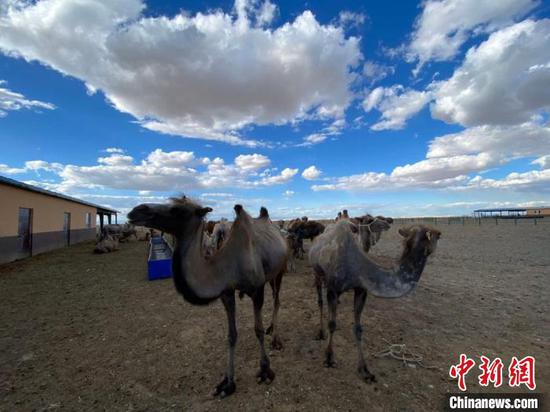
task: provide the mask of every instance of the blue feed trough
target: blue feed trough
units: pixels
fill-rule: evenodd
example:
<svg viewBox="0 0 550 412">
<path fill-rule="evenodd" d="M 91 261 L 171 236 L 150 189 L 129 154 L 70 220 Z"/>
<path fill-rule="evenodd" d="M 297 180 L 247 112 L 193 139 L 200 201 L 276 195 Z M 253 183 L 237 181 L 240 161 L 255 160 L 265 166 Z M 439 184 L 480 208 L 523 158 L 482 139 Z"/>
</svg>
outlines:
<svg viewBox="0 0 550 412">
<path fill-rule="evenodd" d="M 161 237 L 153 237 L 150 241 L 150 248 L 148 260 L 148 279 L 151 280 L 162 279 L 171 277 L 172 273 L 172 250 L 166 241 Z"/>
</svg>

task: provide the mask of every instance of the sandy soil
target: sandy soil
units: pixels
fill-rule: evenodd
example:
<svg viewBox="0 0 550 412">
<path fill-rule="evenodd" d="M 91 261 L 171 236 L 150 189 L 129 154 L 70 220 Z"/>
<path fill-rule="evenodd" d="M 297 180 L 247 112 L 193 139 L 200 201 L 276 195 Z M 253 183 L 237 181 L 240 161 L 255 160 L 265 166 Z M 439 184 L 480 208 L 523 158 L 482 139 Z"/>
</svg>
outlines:
<svg viewBox="0 0 550 412">
<path fill-rule="evenodd" d="M 92 244 L 83 244 L 0 267 L 0 410 L 274 410 L 283 411 L 306 410 L 324 411 L 333 410 L 442 410 L 444 393 L 457 391 L 456 382 L 448 378 L 449 365 L 457 362 L 458 354 L 500 356 L 507 366 L 511 356 L 535 355 L 537 362 L 537 392 L 547 392 L 549 383 L 550 221 L 533 227 L 532 222 L 486 224 L 482 226 L 438 225 L 443 234 L 436 255 L 430 260 L 416 292 L 400 300 L 368 299 L 364 316 L 366 359 L 379 383 L 367 386 L 355 374 L 356 354 L 352 330 L 352 292 L 341 298 L 335 342 L 337 369 L 323 368 L 324 341 L 314 340 L 319 321 L 311 273 L 306 261 L 298 261 L 298 271 L 287 275 L 283 282 L 280 324 L 285 350 L 271 353 L 272 367 L 278 376 L 270 386 L 256 384 L 254 376 L 258 368 L 259 351 L 253 330 L 252 304 L 247 297 L 237 303 L 239 338 L 236 355 L 236 393 L 226 400 L 212 399 L 209 394 L 222 376 L 226 361 L 226 319 L 220 302 L 205 307 L 192 307 L 177 295 L 170 280 L 150 282 L 146 280 L 146 242 L 123 243 L 119 252 L 106 255 L 92 255 Z M 406 366 L 394 359 L 374 358 L 373 354 L 386 348 L 388 342 L 406 344 L 409 349 L 424 357 L 430 369 Z M 396 224 L 374 249 L 375 254 L 398 256 L 400 248 Z M 479 392 L 477 370 L 466 377 L 470 392 Z M 265 325 L 269 324 L 272 302 L 269 296 L 264 309 Z M 495 392 L 511 392 L 506 384 Z"/>
</svg>

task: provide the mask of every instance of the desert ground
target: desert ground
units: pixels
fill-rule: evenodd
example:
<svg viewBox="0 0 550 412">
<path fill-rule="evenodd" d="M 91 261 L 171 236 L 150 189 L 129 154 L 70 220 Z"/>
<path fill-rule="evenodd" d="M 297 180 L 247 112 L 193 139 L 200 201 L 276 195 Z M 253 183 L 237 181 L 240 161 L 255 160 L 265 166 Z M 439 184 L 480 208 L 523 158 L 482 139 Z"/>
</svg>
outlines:
<svg viewBox="0 0 550 412">
<path fill-rule="evenodd" d="M 297 272 L 285 275 L 281 294 L 280 329 L 285 349 L 271 352 L 272 367 L 277 377 L 271 385 L 258 385 L 255 380 L 260 353 L 253 329 L 252 302 L 246 297 L 237 303 L 239 337 L 236 352 L 236 393 L 227 399 L 212 398 L 210 392 L 223 376 L 227 358 L 226 317 L 220 301 L 205 307 L 193 307 L 178 296 L 170 279 L 148 282 L 146 272 L 147 242 L 123 243 L 119 252 L 103 255 L 92 255 L 93 244 L 85 243 L 0 267 L 0 410 L 186 410 L 201 411 L 224 410 L 328 411 L 332 410 L 409 411 L 442 410 L 445 392 L 458 392 L 456 381 L 449 379 L 448 370 L 462 352 L 479 361 L 478 355 L 502 358 L 506 368 L 512 356 L 535 355 L 537 392 L 548 392 L 550 381 L 550 326 L 549 322 L 550 288 L 550 218 L 535 225 L 529 220 L 517 222 L 488 220 L 481 225 L 437 222 L 442 235 L 436 254 L 429 261 L 416 292 L 397 301 L 368 298 L 363 318 L 367 362 L 378 382 L 368 386 L 355 374 L 356 352 L 352 329 L 352 293 L 341 296 L 335 338 L 336 369 L 323 368 L 324 341 L 314 340 L 319 325 L 316 295 L 307 259 L 298 261 Z M 389 343 L 402 344 L 423 358 L 424 367 L 374 355 L 387 348 Z M 397 230 L 403 223 L 397 221 L 371 253 L 397 257 L 402 249 Z M 469 392 L 491 391 L 477 386 L 478 369 L 466 376 Z M 269 325 L 272 303 L 270 293 L 264 305 L 264 325 Z M 510 390 L 506 384 L 492 392 L 526 392 L 526 387 Z"/>
</svg>

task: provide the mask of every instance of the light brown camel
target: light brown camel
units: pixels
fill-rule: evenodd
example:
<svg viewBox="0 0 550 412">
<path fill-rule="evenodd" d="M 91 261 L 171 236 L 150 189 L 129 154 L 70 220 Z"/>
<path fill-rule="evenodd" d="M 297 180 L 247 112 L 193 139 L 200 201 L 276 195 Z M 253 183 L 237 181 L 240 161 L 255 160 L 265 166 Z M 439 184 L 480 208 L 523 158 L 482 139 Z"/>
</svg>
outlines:
<svg viewBox="0 0 550 412">
<path fill-rule="evenodd" d="M 143 204 L 136 207 L 128 214 L 128 219 L 133 223 L 155 228 L 174 235 L 175 243 L 172 268 L 175 287 L 185 300 L 196 305 L 204 305 L 220 298 L 226 310 L 228 321 L 229 361 L 225 376 L 215 389 L 214 394 L 224 397 L 233 393 L 236 388 L 234 377 L 234 354 L 237 337 L 235 314 L 235 290 L 250 296 L 253 302 L 255 322 L 255 333 L 260 345 L 261 356 L 260 363 L 260 370 L 257 375 L 258 382 L 270 383 L 276 377 L 270 366 L 270 362 L 264 346 L 264 331 L 261 314 L 264 298 L 264 285 L 269 282 L 273 290 L 274 308 L 271 330 L 272 334 L 272 346 L 280 350 L 282 346 L 277 333 L 277 314 L 279 307 L 279 294 L 288 252 L 286 242 L 275 225 L 271 224 L 266 208 L 262 208 L 261 218 L 253 219 L 239 204 L 234 207 L 236 216 L 228 238 L 220 249 L 207 259 L 202 249 L 204 228 L 204 216 L 213 209 L 207 207 L 203 207 L 185 197 L 174 199 L 168 204 Z"/>
<path fill-rule="evenodd" d="M 375 381 L 375 376 L 368 370 L 361 347 L 362 329 L 360 319 L 366 300 L 368 291 L 378 298 L 398 298 L 410 293 L 416 286 L 424 269 L 428 256 L 434 253 L 440 236 L 440 231 L 421 225 L 398 229 L 404 240 L 404 247 L 401 257 L 390 266 L 380 264 L 367 255 L 352 232 L 353 223 L 343 220 L 331 226 L 315 240 L 309 252 L 309 258 L 315 274 L 320 314 L 320 324 L 319 338 L 324 339 L 325 333 L 324 325 L 322 289 L 325 285 L 329 314 L 329 341 L 326 351 L 325 366 L 332 368 L 335 364 L 332 344 L 336 323 L 336 313 L 339 294 L 354 288 L 354 331 L 358 353 L 358 373 L 368 383 Z M 362 236 L 369 237 L 368 232 L 361 226 Z"/>
<path fill-rule="evenodd" d="M 98 241 L 94 249 L 94 253 L 99 254 L 108 253 L 113 252 L 119 250 L 119 242 L 118 237 L 111 235 L 107 235 Z"/>
</svg>

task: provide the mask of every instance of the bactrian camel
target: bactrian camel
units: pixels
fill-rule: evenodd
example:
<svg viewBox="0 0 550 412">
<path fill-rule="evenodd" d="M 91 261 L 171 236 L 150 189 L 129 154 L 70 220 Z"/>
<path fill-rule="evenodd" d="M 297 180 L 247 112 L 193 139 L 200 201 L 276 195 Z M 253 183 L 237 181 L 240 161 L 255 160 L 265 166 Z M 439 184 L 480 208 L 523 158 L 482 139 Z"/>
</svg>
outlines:
<svg viewBox="0 0 550 412">
<path fill-rule="evenodd" d="M 325 366 L 332 368 L 335 364 L 332 340 L 336 325 L 337 304 L 339 295 L 348 290 L 354 289 L 354 332 L 358 354 L 357 372 L 368 383 L 375 381 L 375 376 L 368 370 L 364 357 L 361 344 L 362 335 L 361 316 L 367 297 L 367 291 L 376 297 L 387 298 L 398 298 L 406 295 L 415 289 L 425 266 L 428 257 L 435 251 L 440 235 L 440 231 L 421 225 L 417 225 L 400 229 L 399 232 L 404 239 L 404 247 L 401 257 L 391 267 L 378 263 L 363 250 L 364 248 L 352 233 L 353 223 L 342 219 L 328 229 L 316 239 L 309 252 L 309 259 L 315 273 L 321 324 L 318 338 L 324 339 L 325 334 L 323 310 L 322 286 L 326 287 L 329 318 L 329 339 L 325 356 Z M 368 237 L 370 232 L 364 225 L 360 225 L 362 243 L 369 245 Z"/>
<path fill-rule="evenodd" d="M 175 241 L 172 270 L 176 290 L 191 304 L 204 305 L 220 298 L 226 310 L 228 322 L 229 360 L 225 376 L 215 389 L 214 395 L 224 397 L 233 393 L 236 388 L 234 374 L 234 355 L 237 336 L 235 313 L 235 290 L 250 296 L 253 302 L 255 322 L 255 333 L 260 345 L 260 369 L 257 374 L 258 382 L 272 383 L 275 375 L 270 366 L 270 362 L 264 346 L 264 331 L 261 314 L 264 298 L 264 285 L 269 282 L 273 290 L 274 308 L 271 330 L 272 334 L 272 346 L 277 349 L 282 348 L 277 332 L 277 314 L 279 306 L 279 295 L 282 277 L 286 267 L 287 245 L 276 226 L 271 223 L 266 209 L 262 208 L 260 218 L 254 220 L 239 204 L 234 207 L 236 217 L 228 237 L 221 248 L 207 259 L 202 250 L 205 215 L 213 209 L 203 207 L 186 197 L 173 199 L 170 204 L 143 204 L 136 207 L 127 215 L 132 223 L 155 228 L 174 235 Z"/>
</svg>

